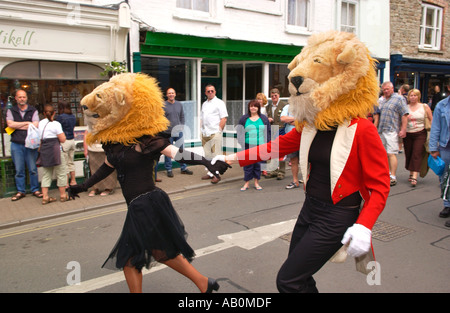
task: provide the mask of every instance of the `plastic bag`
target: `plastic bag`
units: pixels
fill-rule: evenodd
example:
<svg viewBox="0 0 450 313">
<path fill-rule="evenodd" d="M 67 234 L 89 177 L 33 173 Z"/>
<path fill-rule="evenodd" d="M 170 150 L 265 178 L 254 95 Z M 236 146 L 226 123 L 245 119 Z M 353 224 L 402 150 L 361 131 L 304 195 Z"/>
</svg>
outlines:
<svg viewBox="0 0 450 313">
<path fill-rule="evenodd" d="M 40 144 L 40 134 L 38 129 L 39 128 L 35 127 L 31 122 L 28 127 L 27 134 L 27 136 L 25 140 L 25 147 L 29 148 L 30 149 L 35 149 L 39 148 Z"/>
<path fill-rule="evenodd" d="M 428 158 L 428 166 L 434 171 L 436 175 L 440 176 L 444 173 L 445 167 L 445 163 L 438 155 L 435 159 L 431 154 Z"/>
</svg>

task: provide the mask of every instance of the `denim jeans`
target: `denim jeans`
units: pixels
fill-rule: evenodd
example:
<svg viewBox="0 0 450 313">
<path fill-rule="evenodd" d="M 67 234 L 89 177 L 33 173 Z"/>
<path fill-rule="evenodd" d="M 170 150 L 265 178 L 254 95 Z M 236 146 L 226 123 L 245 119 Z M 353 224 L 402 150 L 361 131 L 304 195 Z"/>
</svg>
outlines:
<svg viewBox="0 0 450 313">
<path fill-rule="evenodd" d="M 39 190 L 38 172 L 37 170 L 36 161 L 38 154 L 38 149 L 31 149 L 27 148 L 22 144 L 11 142 L 11 154 L 12 158 L 15 168 L 16 173 L 15 176 L 15 180 L 17 191 L 20 192 L 25 193 L 26 185 L 26 168 L 28 168 L 30 180 L 30 188 L 32 193 Z"/>
<path fill-rule="evenodd" d="M 169 140 L 172 145 L 175 141 L 176 143 L 175 145 L 180 148 L 183 146 L 184 140 L 183 135 L 181 132 L 179 137 L 170 137 Z M 172 159 L 166 156 L 164 158 L 165 162 L 164 163 L 166 171 L 172 171 Z M 187 166 L 185 163 L 180 163 L 180 165 L 181 171 L 182 171 L 186 170 Z"/>
</svg>

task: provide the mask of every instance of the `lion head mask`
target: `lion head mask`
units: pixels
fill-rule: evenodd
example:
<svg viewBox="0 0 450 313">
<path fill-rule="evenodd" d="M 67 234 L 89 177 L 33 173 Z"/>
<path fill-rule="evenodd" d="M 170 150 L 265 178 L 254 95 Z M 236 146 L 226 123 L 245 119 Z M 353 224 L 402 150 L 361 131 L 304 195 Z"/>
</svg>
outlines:
<svg viewBox="0 0 450 313">
<path fill-rule="evenodd" d="M 297 126 L 308 124 L 320 130 L 326 130 L 339 125 L 353 118 L 360 117 L 364 119 L 377 103 L 379 88 L 375 70 L 375 61 L 370 55 L 368 50 L 364 44 L 360 42 L 354 34 L 334 31 L 315 34 L 310 37 L 307 44 L 288 66 L 291 71 L 289 75 L 290 109 L 297 121 Z"/>
<path fill-rule="evenodd" d="M 91 144 L 98 141 L 102 143 L 115 142 L 127 145 L 137 142 L 138 138 L 144 135 L 154 135 L 167 129 L 169 122 L 165 117 L 163 96 L 156 80 L 150 76 L 143 74 L 126 73 L 114 76 L 109 80 L 96 88 L 82 99 L 81 104 L 84 108 L 88 131 L 87 142 Z"/>
</svg>

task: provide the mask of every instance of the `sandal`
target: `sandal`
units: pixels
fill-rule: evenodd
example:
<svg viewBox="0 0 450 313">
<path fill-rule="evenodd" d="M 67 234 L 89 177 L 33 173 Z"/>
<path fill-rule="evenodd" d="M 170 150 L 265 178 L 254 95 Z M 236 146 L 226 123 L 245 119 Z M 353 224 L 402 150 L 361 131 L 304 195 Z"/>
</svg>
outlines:
<svg viewBox="0 0 450 313">
<path fill-rule="evenodd" d="M 101 196 L 105 196 L 113 194 L 114 191 L 111 189 L 105 189 L 104 191 L 100 193 Z"/>
<path fill-rule="evenodd" d="M 241 191 L 245 191 L 249 188 L 247 187 L 243 187 L 239 190 Z"/>
<path fill-rule="evenodd" d="M 67 194 L 63 197 L 60 197 L 60 202 L 65 202 L 70 200 L 69 196 Z"/>
<path fill-rule="evenodd" d="M 92 197 L 99 194 L 98 191 L 99 190 L 91 190 L 88 195 L 90 197 Z"/>
<path fill-rule="evenodd" d="M 43 196 L 43 195 L 40 191 L 36 191 L 32 193 L 32 195 L 38 198 L 42 198 Z"/>
<path fill-rule="evenodd" d="M 20 192 L 19 191 L 16 195 L 11 198 L 11 201 L 17 201 L 25 197 L 26 196 L 25 193 Z"/>
<path fill-rule="evenodd" d="M 411 178 L 410 181 L 411 187 L 416 187 L 417 183 L 417 179 Z"/>
<path fill-rule="evenodd" d="M 50 197 L 47 199 L 43 199 L 42 202 L 43 205 L 53 202 L 57 201 L 56 200 L 55 198 Z"/>
<path fill-rule="evenodd" d="M 263 189 L 261 186 L 255 186 L 254 188 L 259 191 Z"/>
</svg>

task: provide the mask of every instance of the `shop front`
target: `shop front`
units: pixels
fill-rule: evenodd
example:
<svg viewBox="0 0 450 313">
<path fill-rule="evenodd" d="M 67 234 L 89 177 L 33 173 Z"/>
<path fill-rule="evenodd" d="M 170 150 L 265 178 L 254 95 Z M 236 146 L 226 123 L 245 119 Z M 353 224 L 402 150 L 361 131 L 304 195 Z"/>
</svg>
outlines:
<svg viewBox="0 0 450 313">
<path fill-rule="evenodd" d="M 186 118 L 186 125 L 183 131 L 187 145 L 191 147 L 201 147 L 199 117 L 201 105 L 205 100 L 204 87 L 211 82 L 216 88 L 218 97 L 226 103 L 228 114 L 227 124 L 224 134 L 224 150 L 231 152 L 236 151 L 235 128 L 240 118 L 247 110 L 246 106 L 248 102 L 256 97 L 257 93 L 262 92 L 270 99 L 269 92 L 271 88 L 276 87 L 280 90 L 282 97 L 288 97 L 288 64 L 301 50 L 302 46 L 276 44 L 235 40 L 219 38 L 211 38 L 153 32 L 141 32 L 140 52 L 134 54 L 133 71 L 146 73 L 157 78 L 164 93 L 166 89 L 170 87 L 175 88 L 178 100 L 182 102 Z"/>
<path fill-rule="evenodd" d="M 416 88 L 420 90 L 422 97 L 421 101 L 430 105 L 431 107 L 433 104 L 433 97 L 436 93 L 440 93 L 442 96 L 449 95 L 445 85 L 446 79 L 450 78 L 450 62 L 445 60 L 427 60 L 410 58 L 404 57 L 400 54 L 391 55 L 391 80 L 393 83 L 396 90 L 397 90 L 404 84 L 409 84 L 411 88 Z"/>
<path fill-rule="evenodd" d="M 109 76 L 103 76 L 104 67 L 112 61 L 127 61 L 126 48 L 130 22 L 129 7 L 123 3 L 115 7 L 102 7 L 58 2 L 40 1 L 29 1 L 25 7 L 21 1 L 5 1 L 0 3 L 0 11 L 8 14 L 0 14 L 0 101 L 2 113 L 1 142 L 1 187 L 0 196 L 7 196 L 15 191 L 14 180 L 14 168 L 10 155 L 10 137 L 5 131 L 5 115 L 8 108 L 15 104 L 14 97 L 17 90 L 22 89 L 27 92 L 28 104 L 34 106 L 41 113 L 44 105 L 50 103 L 56 107 L 59 101 L 68 101 L 77 120 L 76 135 L 78 153 L 76 157 L 76 173 L 78 177 L 83 176 L 82 163 L 84 158 L 82 142 L 85 128 L 80 100 L 97 86 L 107 80 Z"/>
</svg>

